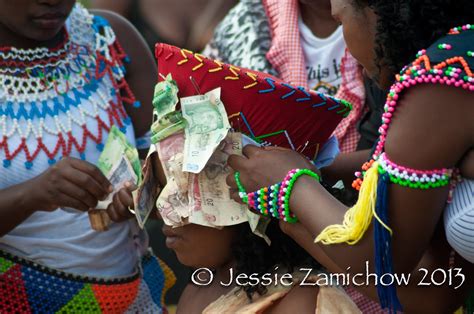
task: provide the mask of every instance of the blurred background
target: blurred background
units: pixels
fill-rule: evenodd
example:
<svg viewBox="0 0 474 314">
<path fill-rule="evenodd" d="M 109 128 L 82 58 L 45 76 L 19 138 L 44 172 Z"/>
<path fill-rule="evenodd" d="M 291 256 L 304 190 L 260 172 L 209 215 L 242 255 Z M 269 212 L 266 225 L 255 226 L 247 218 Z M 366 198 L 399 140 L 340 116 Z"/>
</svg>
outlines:
<svg viewBox="0 0 474 314">
<path fill-rule="evenodd" d="M 122 15 L 132 22 L 145 39 L 152 51 L 156 42 L 163 42 L 198 52 L 202 50 L 211 38 L 215 27 L 224 17 L 227 13 L 237 2 L 237 0 L 85 0 L 81 1 L 90 8 L 102 9 L 106 9 L 114 11 Z"/>
<path fill-rule="evenodd" d="M 104 9 L 113 11 L 127 18 L 137 29 L 145 39 L 154 56 L 154 45 L 158 42 L 166 43 L 197 52 L 202 51 L 213 35 L 214 29 L 232 7 L 236 4 L 238 0 L 78 0 L 89 9 Z M 149 220 L 146 226 L 150 239 L 150 244 L 156 255 L 166 262 L 173 270 L 177 278 L 176 285 L 167 293 L 166 304 L 177 304 L 180 295 L 190 278 L 191 270 L 183 266 L 178 262 L 174 253 L 165 246 L 165 238 L 161 232 L 162 221 Z M 170 307 L 170 312 L 174 312 L 174 308 Z"/>
</svg>

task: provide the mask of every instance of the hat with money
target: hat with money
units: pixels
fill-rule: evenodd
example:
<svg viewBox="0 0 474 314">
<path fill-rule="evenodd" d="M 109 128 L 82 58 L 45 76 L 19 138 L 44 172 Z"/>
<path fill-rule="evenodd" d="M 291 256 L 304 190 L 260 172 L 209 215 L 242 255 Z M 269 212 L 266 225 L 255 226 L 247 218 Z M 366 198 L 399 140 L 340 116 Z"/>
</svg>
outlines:
<svg viewBox="0 0 474 314">
<path fill-rule="evenodd" d="M 328 139 L 341 119 L 348 115 L 352 107 L 348 102 L 288 84 L 270 75 L 238 67 L 207 58 L 197 53 L 166 44 L 156 44 L 155 53 L 158 63 L 159 81 L 163 81 L 166 76 L 170 74 L 179 87 L 178 98 L 196 95 L 196 87 L 202 95 L 220 86 L 221 90 L 221 99 L 225 107 L 232 128 L 247 135 L 254 140 L 264 145 L 272 145 L 284 147 L 299 151 L 314 160 L 319 149 Z"/>
</svg>

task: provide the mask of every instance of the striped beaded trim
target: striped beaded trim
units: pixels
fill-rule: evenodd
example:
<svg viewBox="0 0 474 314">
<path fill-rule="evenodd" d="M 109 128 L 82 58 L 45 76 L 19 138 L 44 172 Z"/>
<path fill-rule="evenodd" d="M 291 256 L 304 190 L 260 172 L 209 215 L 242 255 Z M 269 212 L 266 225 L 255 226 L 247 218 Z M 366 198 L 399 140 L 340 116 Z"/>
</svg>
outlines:
<svg viewBox="0 0 474 314">
<path fill-rule="evenodd" d="M 423 189 L 437 188 L 449 185 L 453 173 L 452 169 L 442 168 L 444 169 L 426 170 L 417 170 L 398 165 L 393 162 L 387 157 L 386 153 L 383 153 L 378 160 L 379 164 L 379 173 L 389 173 L 390 181 L 393 183 L 410 188 Z"/>
<path fill-rule="evenodd" d="M 83 276 L 65 272 L 59 270 L 53 269 L 43 265 L 39 264 L 27 259 L 17 256 L 5 251 L 0 250 L 0 257 L 8 261 L 27 267 L 32 268 L 38 271 L 49 275 L 58 277 L 62 279 L 74 281 L 84 283 L 96 284 L 111 285 L 127 283 L 131 282 L 139 278 L 140 274 L 138 270 L 133 273 L 132 275 L 118 278 L 103 278 L 97 277 Z M 146 254 L 142 259 L 147 260 L 152 257 Z"/>
<path fill-rule="evenodd" d="M 469 30 L 474 29 L 474 25 L 469 24 L 465 24 L 465 25 L 457 27 L 452 28 L 449 32 L 450 35 L 454 35 L 462 33 L 461 32 Z"/>
</svg>

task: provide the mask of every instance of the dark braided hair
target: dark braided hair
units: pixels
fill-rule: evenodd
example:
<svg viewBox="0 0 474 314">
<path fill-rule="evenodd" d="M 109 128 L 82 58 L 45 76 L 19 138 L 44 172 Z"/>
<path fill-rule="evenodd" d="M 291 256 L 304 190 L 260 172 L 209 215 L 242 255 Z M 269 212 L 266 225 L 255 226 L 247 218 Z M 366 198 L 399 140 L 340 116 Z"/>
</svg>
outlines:
<svg viewBox="0 0 474 314">
<path fill-rule="evenodd" d="M 265 273 L 274 273 L 277 265 L 280 271 L 282 270 L 286 273 L 291 273 L 298 270 L 301 267 L 310 267 L 316 270 L 322 267 L 302 248 L 292 239 L 280 230 L 277 220 L 272 220 L 268 226 L 266 232 L 271 241 L 270 246 L 261 238 L 252 233 L 249 224 L 246 223 L 235 226 L 238 230 L 238 234 L 232 248 L 232 252 L 236 262 L 235 273 L 243 273 L 248 275 L 256 273 L 261 276 Z M 257 285 L 253 286 L 247 285 L 241 287 L 251 300 L 252 294 L 256 292 L 261 295 L 266 293 L 266 287 L 262 285 Z"/>
<path fill-rule="evenodd" d="M 393 74 L 397 73 L 414 59 L 417 52 L 422 49 L 427 48 L 437 39 L 448 33 L 451 28 L 474 22 L 474 0 L 353 0 L 359 9 L 368 6 L 373 9 L 378 18 L 376 30 L 376 47 L 377 63 L 379 67 L 384 66 L 388 67 Z"/>
</svg>

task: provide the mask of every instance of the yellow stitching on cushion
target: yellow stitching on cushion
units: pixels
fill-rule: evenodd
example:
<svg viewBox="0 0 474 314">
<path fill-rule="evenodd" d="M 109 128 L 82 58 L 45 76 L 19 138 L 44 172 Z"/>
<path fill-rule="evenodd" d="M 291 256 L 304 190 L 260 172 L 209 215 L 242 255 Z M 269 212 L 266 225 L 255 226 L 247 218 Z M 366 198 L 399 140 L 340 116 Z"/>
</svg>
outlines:
<svg viewBox="0 0 474 314">
<path fill-rule="evenodd" d="M 195 71 L 202 67 L 204 65 L 203 60 L 204 56 L 200 54 L 196 53 L 195 52 L 194 57 L 201 63 L 199 64 L 194 67 L 193 67 L 192 71 Z"/>
<path fill-rule="evenodd" d="M 208 72 L 213 73 L 219 71 L 221 71 L 223 69 L 222 65 L 224 64 L 216 60 L 214 60 L 214 64 L 215 62 L 218 66 L 218 67 L 213 69 L 209 69 Z"/>
<path fill-rule="evenodd" d="M 237 71 L 241 71 L 239 70 L 241 69 L 233 66 L 229 66 L 229 71 L 235 76 L 227 76 L 226 75 L 225 80 L 239 80 L 239 76 L 237 72 Z"/>
<path fill-rule="evenodd" d="M 188 50 L 184 49 L 181 49 L 180 51 L 182 56 L 183 56 L 184 59 L 178 62 L 178 63 L 176 64 L 181 65 L 189 61 L 189 60 L 186 54 L 185 53 L 185 52 L 193 54 L 192 53 L 192 52 Z"/>
<path fill-rule="evenodd" d="M 253 87 L 257 85 L 258 84 L 257 79 L 257 75 L 253 73 L 249 72 L 246 72 L 247 76 L 249 76 L 254 82 L 243 87 L 244 89 L 248 89 Z"/>
</svg>

